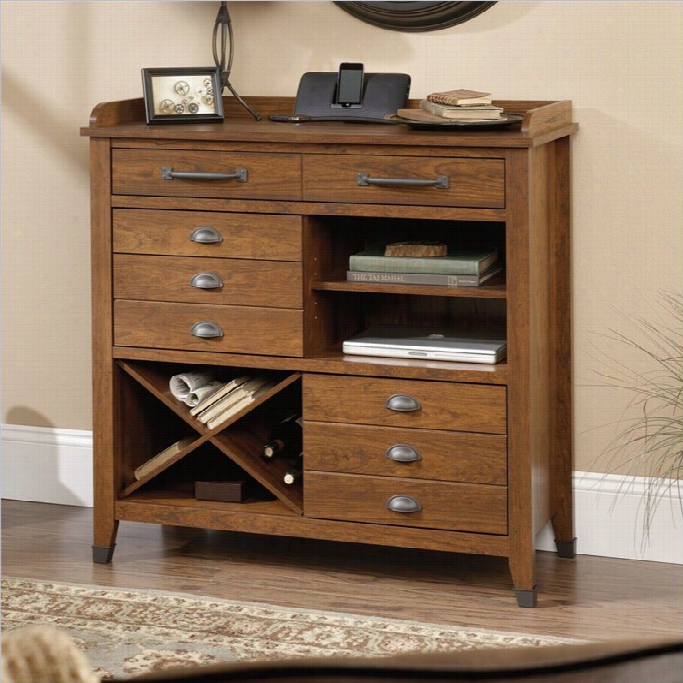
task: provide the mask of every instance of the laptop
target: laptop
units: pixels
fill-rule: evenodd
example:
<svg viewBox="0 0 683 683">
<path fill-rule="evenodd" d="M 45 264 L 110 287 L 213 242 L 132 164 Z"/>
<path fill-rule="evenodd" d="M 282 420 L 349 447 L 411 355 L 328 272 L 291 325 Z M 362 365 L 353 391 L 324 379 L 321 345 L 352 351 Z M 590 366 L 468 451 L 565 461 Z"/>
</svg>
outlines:
<svg viewBox="0 0 683 683">
<path fill-rule="evenodd" d="M 478 363 L 495 364 L 506 358 L 506 340 L 479 333 L 470 334 L 454 330 L 416 328 L 399 326 L 377 326 L 369 329 L 343 342 L 343 353 L 357 355 Z"/>
</svg>

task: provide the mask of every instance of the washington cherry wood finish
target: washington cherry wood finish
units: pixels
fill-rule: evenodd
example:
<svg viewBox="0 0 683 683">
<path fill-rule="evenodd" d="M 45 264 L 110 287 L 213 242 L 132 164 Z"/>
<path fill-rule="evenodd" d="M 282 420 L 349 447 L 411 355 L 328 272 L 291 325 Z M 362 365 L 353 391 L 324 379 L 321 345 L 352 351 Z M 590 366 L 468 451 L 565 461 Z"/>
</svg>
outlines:
<svg viewBox="0 0 683 683">
<path fill-rule="evenodd" d="M 111 561 L 120 520 L 507 557 L 520 606 L 536 605 L 535 534 L 551 519 L 560 555 L 573 557 L 569 198 L 571 114 L 570 102 L 503 102 L 506 111 L 524 114 L 522 125 L 498 131 L 413 131 L 404 126 L 321 123 L 294 125 L 266 122 L 267 113 L 291 111 L 290 98 L 251 98 L 264 120 L 256 123 L 227 97 L 224 124 L 145 126 L 141 100 L 98 104 L 83 135 L 91 137 L 92 209 L 95 497 L 93 559 L 100 564 Z M 480 288 L 426 287 L 346 282 L 348 256 L 374 243 L 418 238 L 497 246 L 506 271 Z M 372 325 L 390 323 L 484 329 L 508 337 L 508 358 L 495 366 L 347 356 L 340 351 L 343 339 Z M 273 388 L 227 422 L 211 429 L 197 421 L 167 388 L 170 376 L 197 367 L 226 380 L 245 374 L 268 377 Z M 304 416 L 304 479 L 291 487 L 281 483 L 285 464 L 260 458 L 259 449 L 274 424 L 297 408 Z M 194 500 L 193 481 L 210 475 L 227 478 L 237 472 L 255 479 L 271 497 L 240 504 Z M 193 440 L 172 460 L 136 481 L 134 470 L 176 440 L 188 436 Z M 197 322 L 211 322 L 215 337 L 191 331 Z M 364 185 L 358 175 L 399 182 Z M 405 180 L 435 181 L 419 187 Z M 406 398 L 413 402 L 412 410 L 401 410 Z"/>
</svg>

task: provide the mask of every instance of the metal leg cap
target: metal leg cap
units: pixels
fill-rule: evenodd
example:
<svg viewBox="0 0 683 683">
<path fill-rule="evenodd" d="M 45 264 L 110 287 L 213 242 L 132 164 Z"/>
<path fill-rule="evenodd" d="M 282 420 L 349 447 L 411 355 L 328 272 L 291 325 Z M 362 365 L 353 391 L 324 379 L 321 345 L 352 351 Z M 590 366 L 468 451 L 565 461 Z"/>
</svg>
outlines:
<svg viewBox="0 0 683 683">
<path fill-rule="evenodd" d="M 530 590 L 515 590 L 518 606 L 521 608 L 532 608 L 536 607 L 537 603 L 537 586 Z"/>
<path fill-rule="evenodd" d="M 115 546 L 114 544 L 110 547 L 102 547 L 92 546 L 92 558 L 94 563 L 102 564 L 106 564 L 111 562 Z"/>
<path fill-rule="evenodd" d="M 570 541 L 555 541 L 557 549 L 557 553 L 559 557 L 571 559 L 576 557 L 576 541 L 577 541 L 576 537 Z"/>
</svg>

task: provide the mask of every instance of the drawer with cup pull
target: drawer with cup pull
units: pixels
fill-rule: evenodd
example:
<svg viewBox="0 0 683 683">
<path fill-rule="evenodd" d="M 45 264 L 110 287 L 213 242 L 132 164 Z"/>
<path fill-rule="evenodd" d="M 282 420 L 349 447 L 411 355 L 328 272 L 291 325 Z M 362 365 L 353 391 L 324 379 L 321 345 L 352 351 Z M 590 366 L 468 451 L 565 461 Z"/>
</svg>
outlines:
<svg viewBox="0 0 683 683">
<path fill-rule="evenodd" d="M 353 424 L 341 424 L 304 421 L 304 447 L 306 467 L 311 470 L 391 477 L 401 477 L 498 485 L 507 485 L 507 439 L 504 435 L 477 434 L 426 429 L 406 429 Z"/>
<path fill-rule="evenodd" d="M 305 487 L 304 514 L 311 517 L 370 523 L 402 525 L 426 528 L 455 530 L 504 535 L 508 532 L 507 513 L 507 487 L 425 481 L 402 478 L 388 478 L 309 471 L 307 464 L 304 475 Z"/>
<path fill-rule="evenodd" d="M 267 260 L 302 261 L 302 216 L 284 215 L 137 209 L 113 209 L 113 250 L 118 253 L 190 256 L 207 256 Z"/>
<path fill-rule="evenodd" d="M 114 295 L 116 299 L 132 299 L 186 303 L 206 303 L 226 305 L 259 306 L 302 309 L 302 264 L 297 262 L 261 261 L 245 259 L 151 256 L 123 254 L 115 254 L 113 259 Z"/>
<path fill-rule="evenodd" d="M 301 198 L 301 163 L 299 154 L 284 154 L 150 149 L 113 149 L 112 154 L 112 194 L 187 197 L 242 198 L 296 200 Z"/>
<path fill-rule="evenodd" d="M 331 155 L 307 155 L 303 162 L 303 192 L 305 201 L 326 201 L 493 208 L 505 208 L 505 163 L 503 159 L 487 158 L 455 158 L 391 156 Z"/>
<path fill-rule="evenodd" d="M 407 428 L 441 429 L 447 424 L 449 430 L 500 434 L 507 434 L 506 388 L 502 386 L 342 376 L 306 374 L 303 384 L 304 420 L 328 422 L 366 424 Z"/>
<path fill-rule="evenodd" d="M 125 346 L 198 351 L 207 351 L 299 357 L 303 356 L 303 314 L 301 310 L 238 306 L 219 306 L 204 304 L 184 304 L 123 300 L 114 300 L 114 345 Z"/>
</svg>

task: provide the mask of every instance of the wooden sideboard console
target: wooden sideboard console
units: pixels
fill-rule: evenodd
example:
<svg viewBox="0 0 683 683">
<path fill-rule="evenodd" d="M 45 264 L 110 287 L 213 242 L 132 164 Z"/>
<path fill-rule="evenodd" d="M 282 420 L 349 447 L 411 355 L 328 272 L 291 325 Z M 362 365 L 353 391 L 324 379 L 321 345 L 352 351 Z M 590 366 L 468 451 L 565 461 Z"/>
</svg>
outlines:
<svg viewBox="0 0 683 683">
<path fill-rule="evenodd" d="M 142 100 L 99 104 L 82 134 L 91 138 L 94 382 L 94 562 L 110 562 L 120 520 L 507 557 L 519 606 L 536 605 L 535 534 L 551 520 L 561 556 L 573 557 L 571 336 L 570 329 L 570 135 L 576 131 L 569 102 L 501 102 L 507 112 L 524 114 L 523 124 L 497 131 L 414 131 L 402 125 L 255 122 L 225 97 L 226 121 L 221 124 L 146 126 Z M 414 239 L 467 242 L 484 236 L 499 249 L 505 272 L 480 287 L 448 287 L 348 282 L 345 277 L 349 256 L 375 242 Z M 341 351 L 342 340 L 377 323 L 482 327 L 507 336 L 508 359 L 495 365 L 348 356 Z M 170 376 L 201 367 L 226 380 L 248 372 L 268 375 L 273 387 L 233 421 L 211 429 L 197 421 L 169 391 Z M 291 487 L 282 483 L 282 464 L 262 458 L 259 451 L 271 427 L 294 407 L 303 411 L 304 477 Z M 210 475 L 222 477 L 249 476 L 271 495 L 248 503 L 195 500 L 192 482 Z M 173 442 L 190 435 L 192 440 L 172 463 L 136 480 L 134 470 Z M 448 187 L 357 184 L 358 172 L 379 178 L 420 179 L 448 175 Z M 291 99 L 249 98 L 260 114 L 292 111 Z M 399 463 L 386 455 L 398 443 L 420 452 L 421 460 Z M 386 502 L 398 494 L 420 501 L 418 512 L 394 511 Z M 402 413 L 385 405 L 396 394 L 414 397 L 420 409 Z M 189 285 L 196 273 L 218 275 L 222 285 L 206 289 Z M 221 334 L 209 337 L 191 332 L 197 322 L 211 323 Z"/>
</svg>

